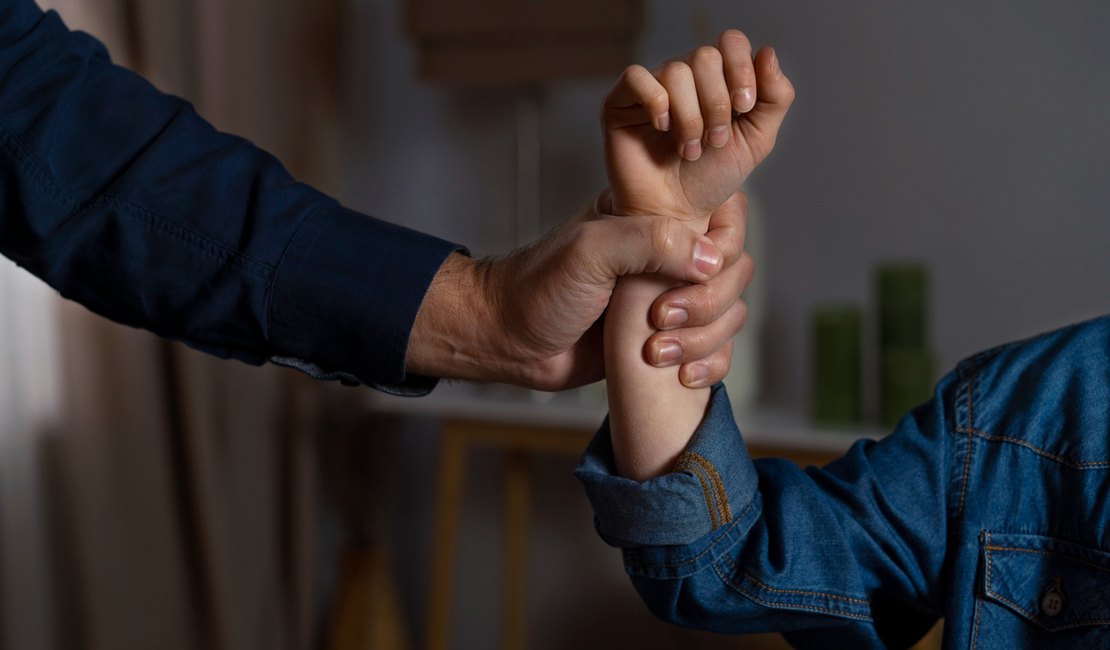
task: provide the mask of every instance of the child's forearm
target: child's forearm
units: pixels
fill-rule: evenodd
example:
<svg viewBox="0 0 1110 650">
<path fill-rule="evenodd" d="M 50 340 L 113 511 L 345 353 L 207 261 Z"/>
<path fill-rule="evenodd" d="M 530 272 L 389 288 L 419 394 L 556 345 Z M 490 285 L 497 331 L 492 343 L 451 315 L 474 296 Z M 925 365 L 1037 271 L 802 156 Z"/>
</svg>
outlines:
<svg viewBox="0 0 1110 650">
<path fill-rule="evenodd" d="M 655 298 L 675 284 L 659 275 L 640 275 L 619 279 L 606 315 L 604 349 L 610 411 L 610 427 L 617 472 L 624 477 L 643 481 L 669 472 L 704 415 L 709 398 L 710 388 L 693 389 L 683 386 L 678 379 L 678 367 L 659 368 L 649 365 L 643 356 L 644 343 L 655 330 L 648 320 L 649 309 Z"/>
</svg>

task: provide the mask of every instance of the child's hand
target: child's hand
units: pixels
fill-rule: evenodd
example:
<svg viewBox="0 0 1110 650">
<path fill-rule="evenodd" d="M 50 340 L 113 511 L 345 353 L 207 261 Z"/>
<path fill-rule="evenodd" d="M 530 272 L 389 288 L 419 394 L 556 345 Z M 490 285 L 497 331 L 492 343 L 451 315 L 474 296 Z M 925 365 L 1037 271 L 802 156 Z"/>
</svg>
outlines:
<svg viewBox="0 0 1110 650">
<path fill-rule="evenodd" d="M 651 72 L 638 65 L 627 68 L 604 102 L 602 113 L 606 159 L 614 215 L 666 214 L 692 221 L 702 220 L 737 191 L 748 175 L 773 149 L 779 127 L 794 97 L 793 86 L 780 70 L 774 50 L 763 47 L 753 59 L 748 38 L 737 30 L 728 30 L 721 35 L 718 47 L 704 46 Z"/>
</svg>

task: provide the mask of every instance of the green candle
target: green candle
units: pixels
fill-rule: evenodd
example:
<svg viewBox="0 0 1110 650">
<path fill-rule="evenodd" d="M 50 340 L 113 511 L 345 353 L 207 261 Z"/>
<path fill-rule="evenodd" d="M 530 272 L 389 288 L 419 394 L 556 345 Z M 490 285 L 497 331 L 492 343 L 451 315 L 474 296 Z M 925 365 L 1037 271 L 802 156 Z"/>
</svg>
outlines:
<svg viewBox="0 0 1110 650">
<path fill-rule="evenodd" d="M 812 417 L 816 423 L 833 426 L 858 424 L 862 418 L 861 355 L 861 309 L 852 305 L 821 307 L 812 313 L 812 350 L 813 366 L 811 394 L 812 402 Z"/>
<path fill-rule="evenodd" d="M 876 280 L 878 303 L 879 350 L 894 348 L 906 350 L 927 350 L 927 293 L 928 289 L 927 272 L 924 266 L 910 263 L 884 264 L 876 270 Z"/>
</svg>

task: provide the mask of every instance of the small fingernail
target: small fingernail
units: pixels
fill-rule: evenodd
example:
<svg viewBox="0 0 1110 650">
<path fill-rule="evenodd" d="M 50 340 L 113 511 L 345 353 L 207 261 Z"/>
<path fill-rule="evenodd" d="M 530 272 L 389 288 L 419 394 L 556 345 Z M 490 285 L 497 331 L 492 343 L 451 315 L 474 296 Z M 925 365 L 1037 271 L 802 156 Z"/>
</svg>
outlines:
<svg viewBox="0 0 1110 650">
<path fill-rule="evenodd" d="M 755 96 L 754 91 L 750 88 L 742 88 L 735 91 L 732 98 L 734 108 L 741 113 L 745 113 L 749 111 L 754 107 L 755 101 Z"/>
<path fill-rule="evenodd" d="M 668 309 L 663 320 L 663 327 L 669 328 L 678 326 L 688 321 L 689 317 L 688 313 L 685 309 L 679 308 L 668 308 Z"/>
<path fill-rule="evenodd" d="M 718 269 L 721 259 L 719 250 L 706 239 L 702 238 L 696 243 L 694 251 L 694 260 L 696 268 L 707 276 L 713 276 Z"/>
<path fill-rule="evenodd" d="M 709 144 L 717 148 L 723 147 L 727 143 L 729 135 L 729 127 L 723 125 L 712 128 L 709 133 L 708 138 Z"/>
<path fill-rule="evenodd" d="M 771 65 L 774 78 L 778 79 L 783 77 L 783 73 L 781 69 L 780 63 L 777 57 L 777 52 L 772 49 L 772 58 Z"/>
<path fill-rule="evenodd" d="M 704 364 L 696 363 L 690 364 L 687 368 L 685 385 L 689 387 L 699 387 L 707 384 L 709 376 L 709 368 Z"/>
<path fill-rule="evenodd" d="M 669 112 L 664 112 L 657 120 L 657 126 L 658 130 L 663 131 L 669 131 L 670 127 L 670 117 Z"/>
<path fill-rule="evenodd" d="M 654 347 L 655 357 L 654 365 L 659 366 L 667 365 L 675 363 L 681 358 L 682 352 L 681 346 L 676 342 L 672 340 L 665 340 L 656 343 Z"/>
<path fill-rule="evenodd" d="M 700 140 L 697 139 L 687 142 L 683 147 L 682 157 L 690 161 L 696 161 L 701 155 L 701 151 L 702 149 Z"/>
</svg>

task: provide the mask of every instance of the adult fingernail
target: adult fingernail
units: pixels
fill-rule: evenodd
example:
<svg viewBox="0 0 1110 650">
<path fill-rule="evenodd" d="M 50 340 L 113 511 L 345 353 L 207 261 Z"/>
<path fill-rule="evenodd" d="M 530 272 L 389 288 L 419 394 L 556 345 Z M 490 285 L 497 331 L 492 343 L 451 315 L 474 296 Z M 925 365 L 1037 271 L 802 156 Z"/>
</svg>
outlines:
<svg viewBox="0 0 1110 650">
<path fill-rule="evenodd" d="M 732 98 L 734 107 L 738 112 L 745 113 L 749 111 L 754 107 L 755 101 L 755 96 L 754 91 L 750 88 L 742 88 L 735 91 Z"/>
<path fill-rule="evenodd" d="M 713 276 L 716 272 L 721 262 L 721 256 L 719 251 L 715 246 L 711 244 L 707 238 L 697 240 L 694 250 L 694 262 L 697 269 L 707 276 Z"/>
<path fill-rule="evenodd" d="M 657 126 L 658 130 L 663 131 L 669 131 L 670 127 L 670 117 L 669 112 L 664 112 L 657 120 Z"/>
<path fill-rule="evenodd" d="M 702 386 L 708 383 L 709 375 L 709 369 L 707 365 L 700 363 L 697 363 L 687 366 L 685 385 L 689 387 L 697 387 Z"/>
<path fill-rule="evenodd" d="M 659 366 L 667 365 L 675 363 L 681 358 L 682 352 L 682 348 L 676 341 L 670 340 L 664 340 L 654 344 L 654 365 Z"/>
<path fill-rule="evenodd" d="M 663 327 L 668 328 L 679 326 L 689 320 L 689 314 L 685 309 L 679 308 L 668 308 L 663 319 Z"/>
<path fill-rule="evenodd" d="M 717 148 L 723 147 L 727 143 L 729 134 L 729 127 L 723 125 L 712 128 L 709 133 L 708 138 L 709 144 Z"/>
<path fill-rule="evenodd" d="M 701 143 L 699 139 L 688 141 L 683 147 L 682 157 L 690 161 L 695 161 L 701 156 Z"/>
</svg>

